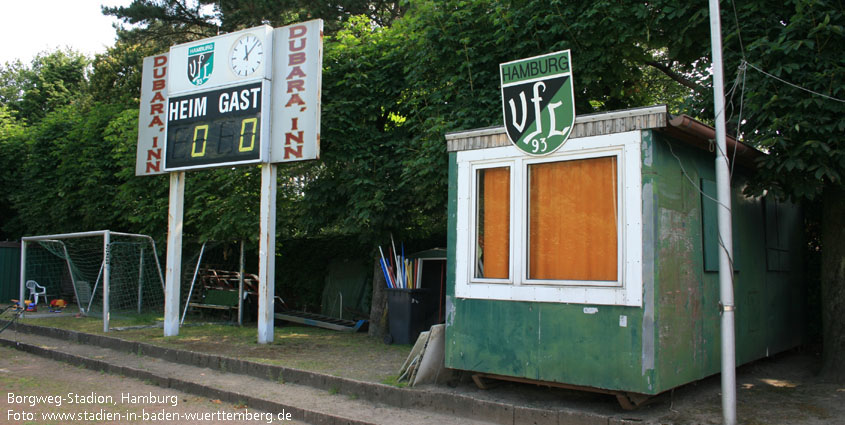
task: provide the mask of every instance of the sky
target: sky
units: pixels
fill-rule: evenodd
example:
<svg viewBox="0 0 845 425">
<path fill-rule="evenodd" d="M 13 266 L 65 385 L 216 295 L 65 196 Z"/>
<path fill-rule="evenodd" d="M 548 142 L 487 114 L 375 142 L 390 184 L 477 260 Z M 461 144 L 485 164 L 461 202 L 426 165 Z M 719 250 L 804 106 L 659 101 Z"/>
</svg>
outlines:
<svg viewBox="0 0 845 425">
<path fill-rule="evenodd" d="M 112 25 L 118 20 L 111 16 L 106 16 L 101 13 L 101 5 L 110 6 L 127 6 L 132 0 L 0 0 L 0 65 L 19 59 L 27 65 L 38 52 L 49 51 L 68 46 L 91 57 L 96 53 L 102 53 L 110 46 L 114 44 L 115 31 Z"/>
</svg>

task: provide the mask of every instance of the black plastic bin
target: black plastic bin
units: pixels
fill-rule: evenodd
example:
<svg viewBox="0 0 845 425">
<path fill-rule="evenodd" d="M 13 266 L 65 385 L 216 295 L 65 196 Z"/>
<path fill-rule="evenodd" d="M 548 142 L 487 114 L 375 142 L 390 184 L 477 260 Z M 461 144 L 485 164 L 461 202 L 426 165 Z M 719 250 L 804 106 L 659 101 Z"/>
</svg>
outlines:
<svg viewBox="0 0 845 425">
<path fill-rule="evenodd" d="M 388 312 L 390 336 L 390 342 L 398 344 L 410 344 L 415 342 L 421 332 L 428 329 L 431 325 L 427 317 L 430 306 L 429 289 L 399 289 L 387 288 L 388 302 Z"/>
</svg>

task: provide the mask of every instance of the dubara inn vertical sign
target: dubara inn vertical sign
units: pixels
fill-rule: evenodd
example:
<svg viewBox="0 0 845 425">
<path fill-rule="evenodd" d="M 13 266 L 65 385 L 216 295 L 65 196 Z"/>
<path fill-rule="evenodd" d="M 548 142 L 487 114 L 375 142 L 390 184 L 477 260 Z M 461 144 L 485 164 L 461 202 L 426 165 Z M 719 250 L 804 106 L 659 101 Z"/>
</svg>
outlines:
<svg viewBox="0 0 845 425">
<path fill-rule="evenodd" d="M 163 153 L 167 117 L 166 113 L 168 94 L 167 89 L 168 53 L 144 58 L 141 88 L 137 153 L 136 158 L 136 176 L 164 174 L 162 151 Z"/>
</svg>

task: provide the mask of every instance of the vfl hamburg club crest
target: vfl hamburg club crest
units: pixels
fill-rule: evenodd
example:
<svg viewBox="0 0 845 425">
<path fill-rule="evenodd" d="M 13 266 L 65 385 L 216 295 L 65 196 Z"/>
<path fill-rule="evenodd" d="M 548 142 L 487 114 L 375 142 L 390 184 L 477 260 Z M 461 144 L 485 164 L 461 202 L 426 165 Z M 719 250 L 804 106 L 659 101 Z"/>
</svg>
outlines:
<svg viewBox="0 0 845 425">
<path fill-rule="evenodd" d="M 196 86 L 200 86 L 207 82 L 213 72 L 214 46 L 213 42 L 189 48 L 188 52 L 187 75 L 190 82 Z"/>
<path fill-rule="evenodd" d="M 562 146 L 569 136 L 575 120 L 574 93 L 569 50 L 500 64 L 500 73 L 504 118 L 507 135 L 513 144 L 526 153 L 533 155 L 543 155 L 552 153 Z"/>
</svg>

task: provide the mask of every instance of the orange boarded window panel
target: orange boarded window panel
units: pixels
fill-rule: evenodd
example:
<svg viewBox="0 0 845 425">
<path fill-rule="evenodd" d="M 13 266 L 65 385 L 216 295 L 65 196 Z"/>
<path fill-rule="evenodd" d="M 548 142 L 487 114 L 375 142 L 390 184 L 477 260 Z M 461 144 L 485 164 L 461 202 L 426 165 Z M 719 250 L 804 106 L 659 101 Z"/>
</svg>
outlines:
<svg viewBox="0 0 845 425">
<path fill-rule="evenodd" d="M 477 169 L 476 253 L 475 266 L 475 278 L 502 279 L 509 279 L 510 229 L 510 167 Z"/>
<path fill-rule="evenodd" d="M 529 165 L 529 268 L 528 279 L 549 280 L 618 281 L 618 250 L 617 219 L 618 215 L 617 160 L 614 156 L 579 160 L 535 164 Z"/>
</svg>

